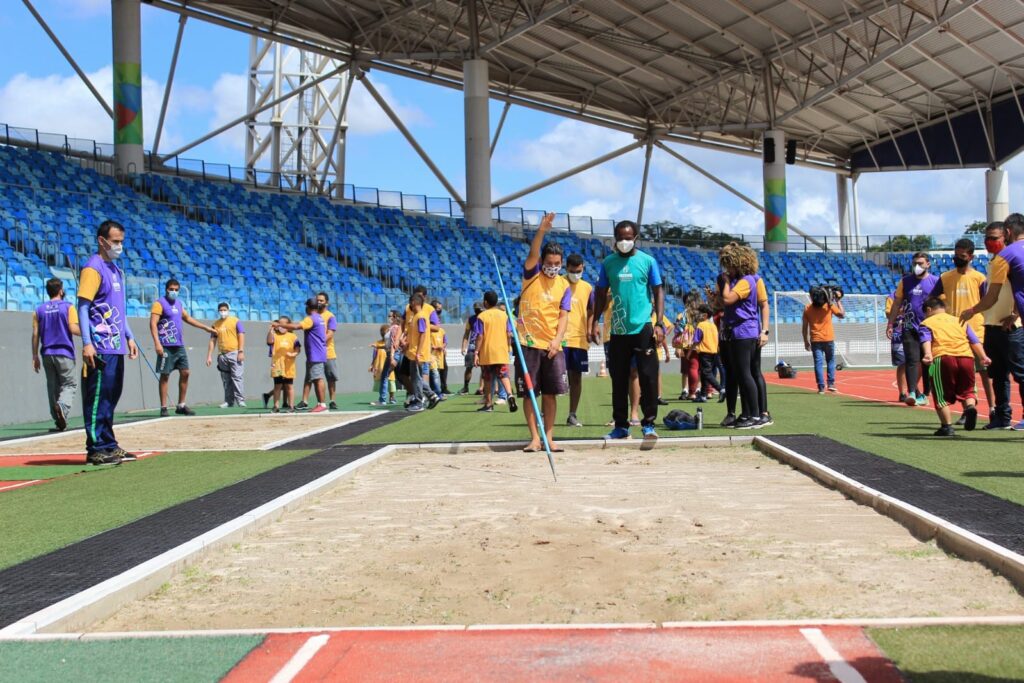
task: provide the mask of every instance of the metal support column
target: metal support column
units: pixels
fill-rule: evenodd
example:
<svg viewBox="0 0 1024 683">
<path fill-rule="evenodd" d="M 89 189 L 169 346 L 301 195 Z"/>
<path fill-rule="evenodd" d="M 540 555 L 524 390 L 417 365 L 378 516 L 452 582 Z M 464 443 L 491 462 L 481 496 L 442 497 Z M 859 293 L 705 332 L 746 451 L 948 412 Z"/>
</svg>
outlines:
<svg viewBox="0 0 1024 683">
<path fill-rule="evenodd" d="M 467 224 L 475 226 L 492 226 L 491 191 L 489 104 L 489 80 L 488 61 L 479 59 L 466 60 L 463 65 L 464 85 L 464 111 L 466 170 L 466 198 L 465 217 Z"/>
<path fill-rule="evenodd" d="M 640 194 L 636 224 L 638 228 L 642 228 L 642 222 L 645 204 L 650 166 L 654 142 L 653 138 L 649 138 L 646 145 L 644 169 L 643 169 L 641 190 Z"/>
<path fill-rule="evenodd" d="M 786 251 L 788 242 L 785 150 L 785 134 L 779 130 L 766 130 L 763 134 L 763 149 L 773 147 L 774 155 L 766 154 L 763 158 L 764 206 L 765 227 L 764 244 L 766 251 Z"/>
<path fill-rule="evenodd" d="M 999 168 L 985 171 L 986 189 L 986 220 L 990 222 L 1003 220 L 1010 214 L 1009 202 L 1008 172 Z"/>
<path fill-rule="evenodd" d="M 142 86 L 141 53 L 141 23 L 140 0 L 112 0 L 112 23 L 115 169 L 118 174 L 130 175 L 144 172 Z"/>
<path fill-rule="evenodd" d="M 851 175 L 850 183 L 853 229 L 855 244 L 858 251 L 862 248 L 861 243 L 861 239 L 859 217 L 859 206 L 857 188 L 857 183 L 859 178 L 859 174 L 855 174 Z"/>
</svg>

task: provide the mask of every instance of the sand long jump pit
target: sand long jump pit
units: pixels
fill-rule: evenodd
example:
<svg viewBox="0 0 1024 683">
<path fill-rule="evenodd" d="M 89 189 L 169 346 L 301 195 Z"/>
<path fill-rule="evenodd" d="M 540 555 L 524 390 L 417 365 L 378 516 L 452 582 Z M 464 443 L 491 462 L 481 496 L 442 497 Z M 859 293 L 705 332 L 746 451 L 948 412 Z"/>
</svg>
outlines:
<svg viewBox="0 0 1024 683">
<path fill-rule="evenodd" d="M 274 447 L 295 439 L 344 425 L 377 414 L 370 412 L 335 412 L 312 415 L 300 413 L 290 414 L 262 413 L 247 415 L 173 417 L 138 421 L 115 426 L 115 432 L 122 448 L 135 452 L 262 450 Z M 0 442 L 0 455 L 68 454 L 85 452 L 85 437 L 82 429 L 71 432 Z"/>
<path fill-rule="evenodd" d="M 1008 581 L 976 563 L 956 559 L 931 544 L 918 541 L 902 526 L 748 447 L 663 445 L 652 451 L 572 447 L 558 458 L 559 482 L 553 482 L 544 457 L 487 448 L 397 450 L 361 468 L 306 504 L 235 544 L 210 551 L 153 594 L 129 604 L 89 630 L 100 631 L 463 624 L 661 622 L 700 620 L 798 619 L 1006 615 L 1024 613 L 1024 599 Z"/>
</svg>

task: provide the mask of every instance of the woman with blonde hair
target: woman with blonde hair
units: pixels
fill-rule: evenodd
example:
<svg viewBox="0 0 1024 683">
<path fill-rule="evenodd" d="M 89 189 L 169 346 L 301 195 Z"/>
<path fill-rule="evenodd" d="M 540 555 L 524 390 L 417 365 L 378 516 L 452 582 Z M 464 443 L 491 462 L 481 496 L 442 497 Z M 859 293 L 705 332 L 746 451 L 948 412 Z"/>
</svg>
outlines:
<svg viewBox="0 0 1024 683">
<path fill-rule="evenodd" d="M 769 310 L 767 292 L 763 279 L 758 275 L 759 265 L 756 252 L 748 246 L 733 242 L 720 249 L 719 256 L 721 271 L 718 280 L 718 288 L 724 308 L 721 349 L 726 368 L 726 399 L 728 413 L 721 426 L 743 429 L 756 429 L 773 423 L 767 408 L 766 384 L 761 369 L 761 349 L 768 341 Z M 736 416 L 737 393 L 741 400 L 741 412 Z"/>
</svg>

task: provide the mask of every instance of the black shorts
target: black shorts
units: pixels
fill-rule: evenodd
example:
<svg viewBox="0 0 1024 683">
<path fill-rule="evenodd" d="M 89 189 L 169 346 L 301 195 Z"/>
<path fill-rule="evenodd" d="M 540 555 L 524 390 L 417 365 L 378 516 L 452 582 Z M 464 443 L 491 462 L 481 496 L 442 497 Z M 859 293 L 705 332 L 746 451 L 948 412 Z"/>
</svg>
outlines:
<svg viewBox="0 0 1024 683">
<path fill-rule="evenodd" d="M 564 352 L 557 353 L 554 358 L 549 358 L 545 348 L 537 348 L 529 347 L 523 349 L 523 354 L 529 374 L 535 393 L 539 395 L 559 395 L 568 393 L 568 385 Z M 518 395 L 522 396 L 526 395 L 525 376 L 517 356 L 516 361 L 516 383 Z"/>
<path fill-rule="evenodd" d="M 407 356 L 403 356 L 398 366 L 396 375 L 407 376 L 411 375 L 411 366 L 409 358 Z"/>
<path fill-rule="evenodd" d="M 278 377 L 274 377 L 273 382 L 275 386 L 281 385 L 284 386 L 291 386 L 294 382 L 294 378 Z"/>
</svg>

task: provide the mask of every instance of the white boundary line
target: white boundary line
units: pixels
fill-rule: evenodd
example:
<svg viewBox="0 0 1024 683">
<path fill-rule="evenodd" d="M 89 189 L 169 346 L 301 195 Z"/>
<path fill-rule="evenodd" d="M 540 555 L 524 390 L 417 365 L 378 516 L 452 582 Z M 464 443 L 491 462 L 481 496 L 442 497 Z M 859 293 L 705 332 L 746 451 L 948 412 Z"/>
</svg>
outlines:
<svg viewBox="0 0 1024 683">
<path fill-rule="evenodd" d="M 638 631 L 671 630 L 850 627 L 873 628 L 898 628 L 940 626 L 1024 626 L 1024 615 L 1017 616 L 945 617 L 872 618 L 831 619 L 663 622 L 665 623 L 605 623 L 433 625 L 356 627 L 298 627 L 178 630 L 157 631 L 44 633 L 0 637 L 0 641 L 82 641 L 163 638 L 177 638 L 258 635 L 281 635 L 360 632 L 468 631 L 574 630 L 634 630 Z"/>
<path fill-rule="evenodd" d="M 814 648 L 826 663 L 833 676 L 841 683 L 867 683 L 862 675 L 846 661 L 834 647 L 821 630 L 816 628 L 804 628 L 799 630 L 803 636 Z"/>
<path fill-rule="evenodd" d="M 326 633 L 310 637 L 271 679 L 269 683 L 290 683 L 326 644 L 330 638 Z"/>
<path fill-rule="evenodd" d="M 981 562 L 1006 578 L 1020 590 L 1024 588 L 1024 556 L 1014 552 L 944 519 L 894 497 L 874 489 L 773 441 L 768 437 L 754 437 L 754 447 L 772 457 L 810 476 L 827 486 L 835 488 L 854 501 L 868 506 L 908 528 L 915 537 L 934 540 L 947 551 L 968 559 Z"/>
<path fill-rule="evenodd" d="M 0 487 L 0 492 L 18 489 L 37 483 L 44 481 L 43 479 L 37 480 L 23 481 L 16 484 L 13 484 Z"/>
<path fill-rule="evenodd" d="M 69 430 L 26 437 L 4 440 L 0 440 L 0 448 L 25 443 L 51 440 L 61 438 L 80 433 L 84 435 L 85 431 L 83 427 Z M 149 424 L 174 419 L 170 417 L 156 417 L 152 418 L 144 418 L 116 425 L 118 430 L 126 429 L 145 424 Z"/>
</svg>

